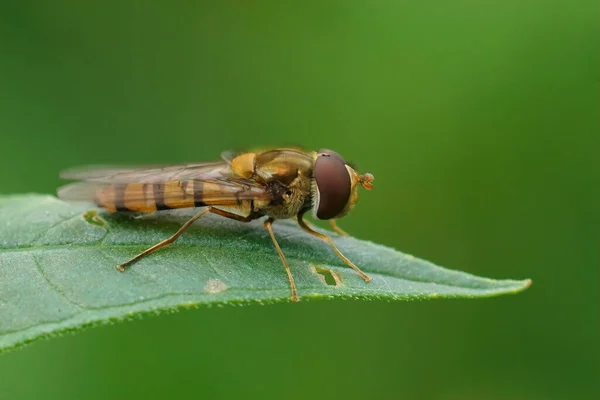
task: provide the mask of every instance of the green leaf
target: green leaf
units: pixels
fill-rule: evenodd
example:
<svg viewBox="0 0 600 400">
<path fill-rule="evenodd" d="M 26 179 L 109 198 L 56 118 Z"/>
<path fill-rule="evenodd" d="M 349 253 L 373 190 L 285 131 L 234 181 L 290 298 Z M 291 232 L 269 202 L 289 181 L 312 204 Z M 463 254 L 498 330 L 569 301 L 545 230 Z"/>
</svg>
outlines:
<svg viewBox="0 0 600 400">
<path fill-rule="evenodd" d="M 16 347 L 42 337 L 147 314 L 203 305 L 260 303 L 289 301 L 290 289 L 282 264 L 261 221 L 245 224 L 213 215 L 202 217 L 173 245 L 149 256 L 121 274 L 114 266 L 173 233 L 194 210 L 136 217 L 103 213 L 89 204 L 71 205 L 44 194 L 0 197 L 0 350 Z M 291 221 L 278 221 L 275 225 L 275 233 L 292 269 L 301 299 L 347 298 L 401 300 L 453 297 L 472 298 L 519 292 L 529 286 L 530 281 L 492 280 L 442 268 L 387 247 L 356 239 L 331 235 L 340 250 L 372 277 L 373 281 L 366 283 L 340 260 L 326 243 L 304 233 Z"/>
</svg>

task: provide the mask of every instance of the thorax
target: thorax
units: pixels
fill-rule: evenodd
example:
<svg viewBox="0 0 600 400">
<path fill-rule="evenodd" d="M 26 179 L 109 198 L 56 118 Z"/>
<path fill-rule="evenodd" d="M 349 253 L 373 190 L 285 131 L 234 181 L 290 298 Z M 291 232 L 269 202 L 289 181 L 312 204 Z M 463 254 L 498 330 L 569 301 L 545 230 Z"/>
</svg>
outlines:
<svg viewBox="0 0 600 400">
<path fill-rule="evenodd" d="M 314 163 L 313 153 L 307 153 L 292 149 L 277 149 L 251 155 L 244 155 L 232 161 L 232 169 L 238 174 L 257 181 L 265 185 L 272 194 L 272 199 L 266 203 L 255 202 L 256 210 L 276 219 L 282 219 L 294 217 L 303 210 L 311 207 L 312 203 L 311 186 Z"/>
</svg>

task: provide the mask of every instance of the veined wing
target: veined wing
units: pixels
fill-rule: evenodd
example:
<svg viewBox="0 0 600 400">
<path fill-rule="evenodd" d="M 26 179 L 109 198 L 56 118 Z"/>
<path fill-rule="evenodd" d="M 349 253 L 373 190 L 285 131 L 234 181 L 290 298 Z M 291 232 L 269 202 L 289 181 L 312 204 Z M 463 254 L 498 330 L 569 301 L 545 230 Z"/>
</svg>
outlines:
<svg viewBox="0 0 600 400">
<path fill-rule="evenodd" d="M 231 161 L 237 156 L 245 153 L 233 151 L 226 151 L 221 154 L 221 161 L 202 163 L 196 163 L 176 165 L 156 166 L 117 167 L 111 166 L 85 166 L 63 171 L 61 177 L 67 179 L 81 180 L 108 183 L 154 183 L 170 181 L 226 179 L 236 177 L 231 168 Z M 283 159 L 292 155 L 310 159 L 306 152 L 298 148 L 290 147 L 264 150 L 256 153 L 259 163 L 266 164 L 278 157 Z"/>
<path fill-rule="evenodd" d="M 126 211 L 147 212 L 181 208 L 187 208 L 207 206 L 224 206 L 236 208 L 253 209 L 255 204 L 268 204 L 272 198 L 272 194 L 266 186 L 247 180 L 239 179 L 235 180 L 208 179 L 200 180 L 169 181 L 150 183 L 118 183 L 114 184 L 92 181 L 76 182 L 59 188 L 58 193 L 59 198 L 71 201 L 91 201 L 112 212 L 119 211 Z"/>
<path fill-rule="evenodd" d="M 227 162 L 220 162 L 148 167 L 138 167 L 126 169 L 112 168 L 97 168 L 85 167 L 64 172 L 60 175 L 65 178 L 83 180 L 59 188 L 58 193 L 59 198 L 70 201 L 91 201 L 110 211 L 138 211 L 143 212 L 172 209 L 198 207 L 210 205 L 248 208 L 255 201 L 268 203 L 272 197 L 270 191 L 264 186 L 253 181 L 235 176 Z"/>
<path fill-rule="evenodd" d="M 61 177 L 65 179 L 69 179 L 91 181 L 101 183 L 155 183 L 171 181 L 219 179 L 226 179 L 232 176 L 232 172 L 229 164 L 223 161 L 218 162 L 160 166 L 111 167 L 88 166 L 80 167 L 61 172 Z"/>
</svg>

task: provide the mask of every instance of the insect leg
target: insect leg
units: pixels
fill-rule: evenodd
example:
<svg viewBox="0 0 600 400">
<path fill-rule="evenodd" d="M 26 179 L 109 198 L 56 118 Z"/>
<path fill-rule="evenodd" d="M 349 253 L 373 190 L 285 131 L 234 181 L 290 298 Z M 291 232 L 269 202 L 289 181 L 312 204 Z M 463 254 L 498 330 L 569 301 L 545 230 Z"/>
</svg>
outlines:
<svg viewBox="0 0 600 400">
<path fill-rule="evenodd" d="M 330 219 L 330 225 L 333 230 L 340 235 L 345 236 L 350 236 L 349 234 L 342 229 L 338 227 L 338 226 L 335 219 Z"/>
<path fill-rule="evenodd" d="M 331 240 L 328 236 L 324 235 L 313 230 L 304 222 L 302 218 L 302 214 L 299 214 L 297 218 L 299 224 L 302 229 L 310 234 L 319 238 L 323 240 L 328 243 L 342 260 L 345 264 L 353 269 L 367 282 L 371 281 L 371 278 L 363 272 L 347 258 L 343 255 Z"/>
<path fill-rule="evenodd" d="M 209 211 L 215 214 L 228 218 L 242 222 L 249 222 L 253 220 L 253 218 L 249 217 L 245 217 L 226 211 L 218 209 L 211 207 Z"/>
<path fill-rule="evenodd" d="M 284 255 L 275 237 L 272 227 L 273 219 L 270 218 L 265 221 L 264 225 L 266 229 L 267 229 L 275 247 L 283 263 L 285 269 L 288 276 L 288 279 L 290 283 L 291 293 L 291 300 L 295 302 L 299 301 L 297 294 L 297 290 L 295 284 L 291 271 Z"/>
<path fill-rule="evenodd" d="M 279 255 L 282 261 L 287 274 L 291 289 L 291 300 L 295 302 L 300 301 L 297 295 L 297 291 L 293 277 L 286 259 L 275 237 L 272 228 L 273 219 L 269 219 L 265 221 L 264 225 L 268 231 L 270 236 Z M 214 208 L 210 208 L 210 211 L 216 214 L 229 218 L 243 222 L 248 222 L 254 219 L 253 218 L 247 217 L 243 217 L 229 212 Z"/>
<path fill-rule="evenodd" d="M 352 235 L 350 235 L 338 226 L 335 220 L 336 219 L 330 219 L 329 222 L 332 229 L 333 230 L 337 233 L 342 236 L 346 236 L 350 237 Z M 303 220 L 306 225 L 310 227 L 312 225 L 309 221 L 305 220 Z M 293 215 L 292 219 L 298 221 L 298 217 Z"/>
<path fill-rule="evenodd" d="M 126 267 L 138 261 L 144 257 L 163 247 L 164 247 L 172 243 L 199 218 L 211 210 L 210 208 L 206 208 L 201 211 L 193 217 L 180 227 L 178 231 L 170 237 L 156 244 L 124 263 L 116 266 L 119 271 L 124 272 Z"/>
</svg>

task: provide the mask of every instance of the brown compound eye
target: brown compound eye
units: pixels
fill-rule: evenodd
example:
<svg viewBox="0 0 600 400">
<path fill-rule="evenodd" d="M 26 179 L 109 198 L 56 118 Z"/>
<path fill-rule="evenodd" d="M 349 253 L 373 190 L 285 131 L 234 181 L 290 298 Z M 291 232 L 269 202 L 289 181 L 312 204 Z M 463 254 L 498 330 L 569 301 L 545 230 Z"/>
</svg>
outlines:
<svg viewBox="0 0 600 400">
<path fill-rule="evenodd" d="M 336 152 L 332 150 L 326 149 L 321 149 L 316 152 L 320 155 L 324 155 L 322 154 L 328 155 L 335 158 L 339 160 L 344 164 L 348 164 L 343 157 Z"/>
<path fill-rule="evenodd" d="M 314 173 L 314 177 L 317 189 L 317 201 L 315 205 L 316 213 L 316 217 L 324 220 L 333 218 L 340 214 L 347 204 L 351 194 L 351 180 L 349 172 L 346 167 L 346 161 L 338 154 L 329 150 L 320 150 L 315 164 Z"/>
</svg>

